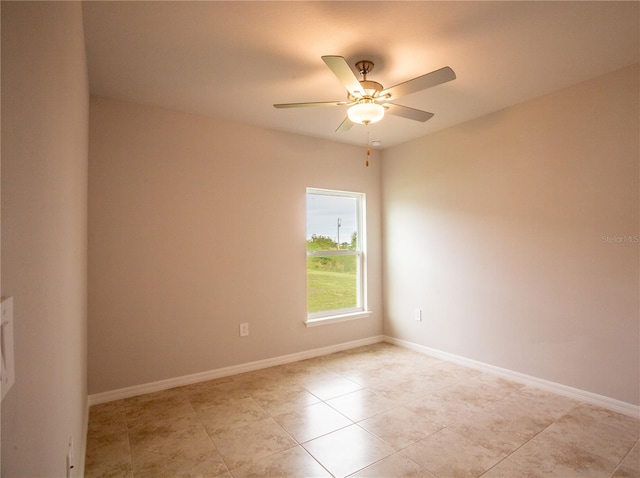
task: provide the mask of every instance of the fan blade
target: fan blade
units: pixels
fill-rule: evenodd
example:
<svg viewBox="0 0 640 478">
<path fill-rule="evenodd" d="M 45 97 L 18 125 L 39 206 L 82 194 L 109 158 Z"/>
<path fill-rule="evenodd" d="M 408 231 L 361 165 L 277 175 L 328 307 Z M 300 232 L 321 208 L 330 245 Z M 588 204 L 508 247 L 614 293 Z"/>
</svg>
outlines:
<svg viewBox="0 0 640 478">
<path fill-rule="evenodd" d="M 383 105 L 386 109 L 386 113 L 394 115 L 421 122 L 425 122 L 434 116 L 434 114 L 429 112 L 424 111 L 395 104 L 387 103 Z"/>
<path fill-rule="evenodd" d="M 390 95 L 389 99 L 396 99 L 410 94 L 419 91 L 436 86 L 455 79 L 456 77 L 455 72 L 449 67 L 444 67 L 442 68 L 391 87 L 381 92 L 379 96 Z"/>
<path fill-rule="evenodd" d="M 304 107 L 327 106 L 341 106 L 349 104 L 343 101 L 334 101 L 332 102 L 316 102 L 298 103 L 276 104 L 272 105 L 276 108 L 291 108 Z"/>
<path fill-rule="evenodd" d="M 323 61 L 324 61 L 348 92 L 355 96 L 363 95 L 362 87 L 358 79 L 353 72 L 344 58 L 340 56 L 322 56 Z"/>
<path fill-rule="evenodd" d="M 335 131 L 336 132 L 345 132 L 349 130 L 350 130 L 354 123 L 347 117 L 344 120 Z"/>
</svg>

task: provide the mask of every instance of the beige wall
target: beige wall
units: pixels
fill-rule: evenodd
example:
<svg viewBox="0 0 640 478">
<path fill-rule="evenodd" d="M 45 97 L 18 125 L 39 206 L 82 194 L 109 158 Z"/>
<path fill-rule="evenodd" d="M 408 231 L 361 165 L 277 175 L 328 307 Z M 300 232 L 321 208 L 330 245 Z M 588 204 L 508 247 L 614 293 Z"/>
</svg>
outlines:
<svg viewBox="0 0 640 478">
<path fill-rule="evenodd" d="M 66 458 L 69 437 L 74 439 L 77 469 L 83 466 L 84 421 L 87 398 L 86 375 L 86 298 L 88 120 L 89 106 L 81 7 L 77 2 L 34 3 L 2 1 L 2 294 L 14 297 L 15 329 L 15 384 L 2 403 L 2 476 L 66 476 Z"/>
<path fill-rule="evenodd" d="M 383 197 L 385 301 L 385 333 L 401 339 L 634 404 L 640 403 L 638 236 L 639 232 L 639 78 L 637 65 L 388 150 L 383 153 Z M 413 321 L 413 308 L 423 308 L 423 322 Z"/>
<path fill-rule="evenodd" d="M 375 152 L 370 168 L 364 167 L 365 149 L 103 98 L 92 98 L 90 127 L 89 274 L 89 392 L 94 394 L 375 336 L 382 333 L 380 215 L 380 165 Z M 367 194 L 370 305 L 374 313 L 371 318 L 311 328 L 306 327 L 305 187 L 361 191 Z M 240 338 L 237 326 L 242 322 L 250 323 L 250 337 Z"/>
</svg>

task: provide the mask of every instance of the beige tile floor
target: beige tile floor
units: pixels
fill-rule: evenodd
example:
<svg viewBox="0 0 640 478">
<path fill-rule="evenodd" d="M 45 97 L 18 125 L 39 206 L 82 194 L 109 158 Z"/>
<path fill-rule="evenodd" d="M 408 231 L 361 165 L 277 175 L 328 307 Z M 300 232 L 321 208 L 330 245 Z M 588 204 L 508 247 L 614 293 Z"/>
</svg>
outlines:
<svg viewBox="0 0 640 478">
<path fill-rule="evenodd" d="M 387 344 L 377 344 L 340 353 L 91 407 L 85 477 L 386 477 L 480 477 L 486 478 L 545 477 L 640 477 L 640 421 L 636 419 Z"/>
</svg>

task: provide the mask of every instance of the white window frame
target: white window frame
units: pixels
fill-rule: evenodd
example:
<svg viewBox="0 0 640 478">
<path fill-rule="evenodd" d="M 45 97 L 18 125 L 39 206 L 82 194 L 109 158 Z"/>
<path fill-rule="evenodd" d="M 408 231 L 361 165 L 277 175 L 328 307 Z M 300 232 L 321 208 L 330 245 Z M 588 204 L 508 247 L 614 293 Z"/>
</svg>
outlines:
<svg viewBox="0 0 640 478">
<path fill-rule="evenodd" d="M 366 249 L 366 193 L 314 188 L 307 188 L 305 198 L 308 194 L 338 197 L 347 197 L 356 199 L 357 231 L 357 246 L 356 250 L 307 251 L 307 257 L 319 257 L 352 255 L 356 256 L 357 270 L 356 274 L 357 286 L 357 306 L 348 308 L 336 309 L 307 313 L 307 318 L 305 322 L 308 327 L 364 318 L 368 317 L 372 314 L 367 307 L 367 280 Z"/>
</svg>

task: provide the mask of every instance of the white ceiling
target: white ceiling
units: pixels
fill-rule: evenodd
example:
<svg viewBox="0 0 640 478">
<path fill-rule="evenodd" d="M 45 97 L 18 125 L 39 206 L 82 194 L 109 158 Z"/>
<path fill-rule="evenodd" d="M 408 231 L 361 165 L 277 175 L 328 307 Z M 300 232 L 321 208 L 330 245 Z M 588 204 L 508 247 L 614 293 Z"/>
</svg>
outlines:
<svg viewBox="0 0 640 478">
<path fill-rule="evenodd" d="M 486 2 L 482 1 L 408 2 L 214 2 L 210 1 L 138 2 L 84 2 L 84 18 L 91 94 L 117 98 L 353 144 L 363 144 L 366 138 L 365 127 L 356 125 L 347 133 L 334 133 L 346 115 L 346 106 L 277 110 L 271 105 L 278 103 L 345 100 L 346 92 L 322 60 L 321 55 L 343 55 L 352 66 L 361 58 L 375 61 L 375 69 L 368 77 L 388 87 L 448 65 L 458 74 L 456 80 L 396 100 L 399 104 L 436 113 L 426 124 L 387 115 L 381 122 L 371 126 L 371 139 L 380 139 L 384 148 L 445 128 L 638 62 L 640 46 L 640 2 Z"/>
</svg>

